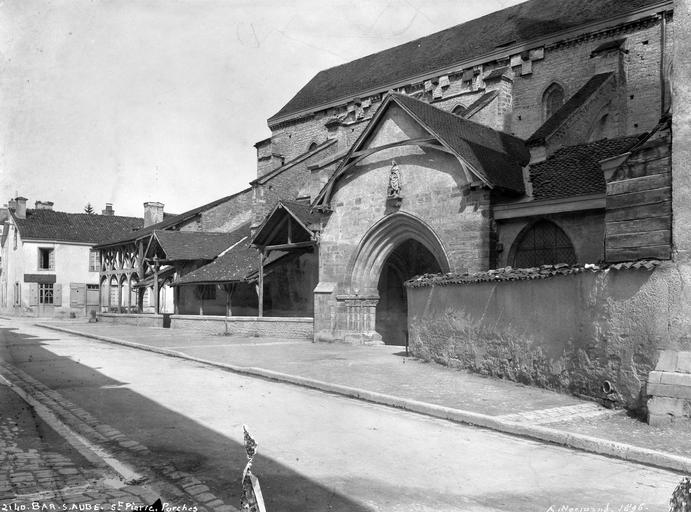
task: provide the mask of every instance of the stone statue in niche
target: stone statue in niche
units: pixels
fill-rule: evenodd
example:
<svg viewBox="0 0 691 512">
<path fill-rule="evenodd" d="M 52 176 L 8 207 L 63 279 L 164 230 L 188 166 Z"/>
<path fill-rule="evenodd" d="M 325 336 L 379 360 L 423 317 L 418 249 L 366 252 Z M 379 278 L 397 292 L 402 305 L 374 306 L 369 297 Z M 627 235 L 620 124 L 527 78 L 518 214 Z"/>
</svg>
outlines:
<svg viewBox="0 0 691 512">
<path fill-rule="evenodd" d="M 395 161 L 392 161 L 392 165 L 390 170 L 388 190 L 387 193 L 387 197 L 391 199 L 396 199 L 401 198 L 401 175 L 398 166 Z"/>
</svg>

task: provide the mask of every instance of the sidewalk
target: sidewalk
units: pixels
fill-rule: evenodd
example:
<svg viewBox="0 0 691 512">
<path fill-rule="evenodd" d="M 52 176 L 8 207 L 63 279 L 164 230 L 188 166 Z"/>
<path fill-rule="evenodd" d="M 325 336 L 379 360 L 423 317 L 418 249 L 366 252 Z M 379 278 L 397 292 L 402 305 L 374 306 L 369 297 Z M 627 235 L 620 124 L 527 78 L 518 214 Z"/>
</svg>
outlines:
<svg viewBox="0 0 691 512">
<path fill-rule="evenodd" d="M 687 425 L 670 428 L 652 427 L 619 411 L 610 410 L 592 402 L 542 389 L 453 369 L 405 356 L 405 347 L 383 346 L 358 346 L 263 338 L 246 338 L 204 334 L 188 330 L 153 328 L 68 321 L 39 322 L 40 326 L 211 364 L 233 371 L 309 387 L 459 422 L 471 424 L 593 452 L 683 472 L 691 473 L 691 428 Z"/>
</svg>

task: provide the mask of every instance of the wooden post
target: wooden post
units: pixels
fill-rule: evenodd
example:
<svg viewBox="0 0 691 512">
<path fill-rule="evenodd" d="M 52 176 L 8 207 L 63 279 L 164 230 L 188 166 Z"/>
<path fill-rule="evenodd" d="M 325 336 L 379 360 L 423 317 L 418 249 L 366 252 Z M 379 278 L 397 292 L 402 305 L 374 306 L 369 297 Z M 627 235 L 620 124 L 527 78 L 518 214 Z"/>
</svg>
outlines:
<svg viewBox="0 0 691 512">
<path fill-rule="evenodd" d="M 259 256 L 259 269 L 258 292 L 258 316 L 263 318 L 263 307 L 264 289 L 263 291 L 264 283 L 264 250 L 262 249 Z"/>
<path fill-rule="evenodd" d="M 154 313 L 157 314 L 159 313 L 159 293 L 158 270 L 158 260 L 157 256 L 154 256 L 154 280 L 153 284 L 154 306 Z"/>
<path fill-rule="evenodd" d="M 144 263 L 144 250 L 143 241 L 140 241 L 138 248 L 137 247 L 138 253 L 137 269 L 138 277 L 138 282 L 143 282 L 145 278 Z M 143 313 L 144 297 L 146 287 L 139 287 L 137 295 L 137 305 L 138 313 Z"/>
<path fill-rule="evenodd" d="M 107 312 L 110 313 L 111 309 L 111 284 L 112 276 L 108 276 L 107 295 Z"/>
<path fill-rule="evenodd" d="M 232 316 L 231 304 L 232 294 L 235 288 L 235 283 L 228 283 L 224 285 L 224 289 L 226 293 L 226 316 Z"/>
<path fill-rule="evenodd" d="M 132 275 L 130 272 L 127 277 L 127 284 L 128 282 L 127 290 L 128 294 L 127 301 L 127 311 L 129 314 L 132 310 L 132 303 L 131 305 L 132 299 L 132 292 L 131 288 L 132 284 Z"/>
<path fill-rule="evenodd" d="M 122 302 L 123 304 L 122 297 L 122 287 L 123 289 L 121 277 L 119 274 L 117 278 L 118 286 L 118 302 L 117 307 L 118 313 L 122 313 Z"/>
<path fill-rule="evenodd" d="M 179 314 L 179 310 L 180 292 L 180 286 L 175 286 L 174 299 L 174 312 L 177 316 Z"/>
</svg>

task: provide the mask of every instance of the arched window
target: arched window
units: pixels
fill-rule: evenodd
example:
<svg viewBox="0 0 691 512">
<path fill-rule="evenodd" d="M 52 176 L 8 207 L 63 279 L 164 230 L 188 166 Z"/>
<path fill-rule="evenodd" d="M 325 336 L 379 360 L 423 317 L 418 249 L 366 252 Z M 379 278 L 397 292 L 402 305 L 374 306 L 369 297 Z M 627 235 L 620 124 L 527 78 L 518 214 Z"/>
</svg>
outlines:
<svg viewBox="0 0 691 512">
<path fill-rule="evenodd" d="M 513 257 L 513 266 L 517 268 L 526 268 L 563 263 L 570 264 L 576 264 L 576 254 L 570 240 L 563 230 L 550 221 L 543 220 L 537 222 L 524 232 L 514 244 Z"/>
<path fill-rule="evenodd" d="M 453 108 L 452 113 L 458 116 L 463 116 L 467 110 L 466 107 L 461 104 L 459 104 Z"/>
<path fill-rule="evenodd" d="M 543 116 L 543 121 L 545 121 L 551 117 L 564 103 L 564 90 L 558 83 L 552 83 L 545 91 L 542 98 Z"/>
</svg>

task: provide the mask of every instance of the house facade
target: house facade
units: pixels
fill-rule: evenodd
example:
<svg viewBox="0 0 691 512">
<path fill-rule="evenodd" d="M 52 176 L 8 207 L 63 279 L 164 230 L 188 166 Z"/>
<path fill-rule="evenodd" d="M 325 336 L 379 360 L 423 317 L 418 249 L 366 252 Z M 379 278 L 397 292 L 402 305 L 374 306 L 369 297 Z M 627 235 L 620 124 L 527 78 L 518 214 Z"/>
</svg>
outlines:
<svg viewBox="0 0 691 512">
<path fill-rule="evenodd" d="M 100 265 L 99 252 L 92 249 L 93 245 L 114 233 L 123 233 L 141 227 L 142 219 L 114 215 L 111 204 L 100 215 L 75 214 L 53 211 L 53 203 L 37 201 L 34 209 L 26 209 L 27 198 L 19 197 L 11 201 L 5 215 L 0 253 L 2 260 L 0 279 L 0 307 L 3 313 L 21 316 L 54 317 L 85 316 L 90 310 L 98 311 L 99 299 L 99 275 Z"/>
</svg>

